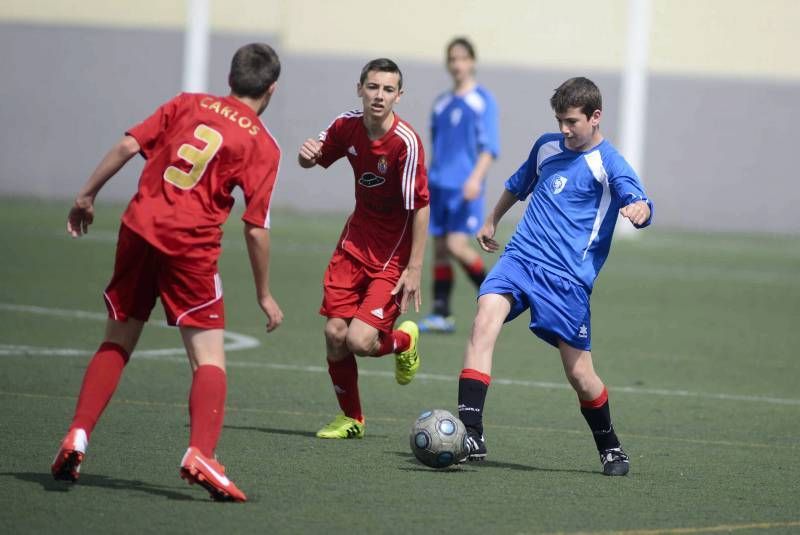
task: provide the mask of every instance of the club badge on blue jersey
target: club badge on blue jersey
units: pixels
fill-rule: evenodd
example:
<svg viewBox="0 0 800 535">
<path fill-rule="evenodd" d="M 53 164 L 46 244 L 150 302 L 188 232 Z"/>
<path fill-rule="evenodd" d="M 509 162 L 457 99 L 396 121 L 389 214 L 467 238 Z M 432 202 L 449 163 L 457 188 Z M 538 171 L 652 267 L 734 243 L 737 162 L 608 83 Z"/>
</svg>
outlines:
<svg viewBox="0 0 800 535">
<path fill-rule="evenodd" d="M 551 183 L 552 189 L 553 194 L 556 195 L 562 192 L 567 183 L 568 179 L 565 177 L 557 174 L 555 174 Z"/>
</svg>

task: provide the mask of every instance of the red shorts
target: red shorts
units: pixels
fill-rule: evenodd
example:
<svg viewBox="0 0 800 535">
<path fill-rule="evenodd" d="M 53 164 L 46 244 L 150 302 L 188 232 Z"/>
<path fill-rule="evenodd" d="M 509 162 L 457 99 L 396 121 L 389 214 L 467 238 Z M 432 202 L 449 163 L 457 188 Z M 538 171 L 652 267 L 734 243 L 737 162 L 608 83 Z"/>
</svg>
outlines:
<svg viewBox="0 0 800 535">
<path fill-rule="evenodd" d="M 207 329 L 224 328 L 224 307 L 221 282 L 217 269 L 216 260 L 190 260 L 166 255 L 122 223 L 119 233 L 113 276 L 104 293 L 109 318 L 125 322 L 129 317 L 147 322 L 157 297 L 160 297 L 166 314 L 168 324 Z"/>
<path fill-rule="evenodd" d="M 329 318 L 342 318 L 346 319 L 357 318 L 383 332 L 390 332 L 400 312 L 400 295 L 390 295 L 399 279 L 400 274 L 394 267 L 383 270 L 369 268 L 353 257 L 337 249 L 334 253 L 324 275 L 323 283 L 324 291 L 320 314 Z"/>
</svg>

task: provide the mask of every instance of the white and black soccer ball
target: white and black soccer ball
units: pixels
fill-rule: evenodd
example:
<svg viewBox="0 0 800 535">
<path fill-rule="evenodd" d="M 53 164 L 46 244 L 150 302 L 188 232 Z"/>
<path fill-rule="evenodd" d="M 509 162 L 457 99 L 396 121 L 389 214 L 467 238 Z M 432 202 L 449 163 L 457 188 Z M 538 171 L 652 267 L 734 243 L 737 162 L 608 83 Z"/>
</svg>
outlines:
<svg viewBox="0 0 800 535">
<path fill-rule="evenodd" d="M 439 409 L 423 411 L 413 424 L 410 435 L 410 448 L 417 459 L 422 463 L 433 468 L 445 468 L 464 459 L 468 453 L 467 436 L 464 424 L 447 410 Z"/>
</svg>

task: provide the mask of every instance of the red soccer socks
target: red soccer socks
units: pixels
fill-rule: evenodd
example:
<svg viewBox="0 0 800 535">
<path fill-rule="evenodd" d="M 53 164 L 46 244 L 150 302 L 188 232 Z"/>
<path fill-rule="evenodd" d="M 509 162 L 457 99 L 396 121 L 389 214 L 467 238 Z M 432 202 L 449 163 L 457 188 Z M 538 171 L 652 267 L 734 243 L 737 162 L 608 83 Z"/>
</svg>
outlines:
<svg viewBox="0 0 800 535">
<path fill-rule="evenodd" d="M 462 266 L 473 283 L 478 288 L 479 288 L 486 276 L 485 266 L 482 259 L 479 255 L 471 264 L 462 264 Z"/>
<path fill-rule="evenodd" d="M 398 330 L 394 330 L 390 333 L 379 332 L 379 340 L 380 346 L 377 351 L 376 356 L 380 356 L 392 353 L 398 354 L 408 349 L 411 343 L 411 339 L 409 334 L 403 331 Z"/>
<path fill-rule="evenodd" d="M 103 342 L 91 360 L 85 372 L 73 420 L 70 429 L 83 429 L 88 437 L 93 430 L 99 418 L 116 390 L 124 368 L 130 357 L 120 345 L 110 342 Z"/>
<path fill-rule="evenodd" d="M 454 275 L 452 268 L 449 264 L 434 265 L 433 274 L 433 314 L 445 317 L 450 315 L 449 303 L 453 285 Z"/>
<path fill-rule="evenodd" d="M 220 436 L 224 418 L 224 412 L 226 393 L 226 372 L 215 365 L 202 365 L 195 370 L 192 383 L 189 400 L 190 425 L 191 429 L 189 445 L 197 449 L 206 457 L 213 458 L 215 449 Z"/>
<path fill-rule="evenodd" d="M 328 360 L 328 369 L 339 405 L 345 415 L 349 417 L 364 422 L 358 387 L 358 371 L 355 357 L 352 353 L 344 359 L 337 361 Z"/>
</svg>

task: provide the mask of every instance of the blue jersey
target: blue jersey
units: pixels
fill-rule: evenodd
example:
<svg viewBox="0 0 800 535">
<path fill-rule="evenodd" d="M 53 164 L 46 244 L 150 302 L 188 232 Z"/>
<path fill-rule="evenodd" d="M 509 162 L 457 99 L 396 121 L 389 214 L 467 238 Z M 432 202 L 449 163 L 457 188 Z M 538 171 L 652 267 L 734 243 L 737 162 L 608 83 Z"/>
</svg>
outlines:
<svg viewBox="0 0 800 535">
<path fill-rule="evenodd" d="M 606 139 L 588 152 L 574 152 L 565 147 L 563 134 L 555 133 L 542 135 L 534 145 L 527 160 L 505 183 L 506 189 L 522 201 L 532 192 L 532 197 L 505 251 L 524 262 L 533 263 L 582 285 L 591 293 L 594 282 L 608 255 L 619 209 L 638 200 L 646 201 L 651 210 L 651 218 L 640 227 L 648 226 L 652 219 L 653 205 L 646 195 L 638 177 L 632 168 Z"/>
<path fill-rule="evenodd" d="M 432 160 L 429 170 L 429 184 L 444 189 L 455 189 L 460 190 L 476 164 L 479 155 L 483 152 L 490 152 L 496 159 L 499 153 L 498 116 L 497 108 L 493 95 L 480 85 L 465 95 L 457 95 L 450 91 L 439 96 L 434 103 L 431 119 L 431 134 L 433 153 Z"/>
</svg>

